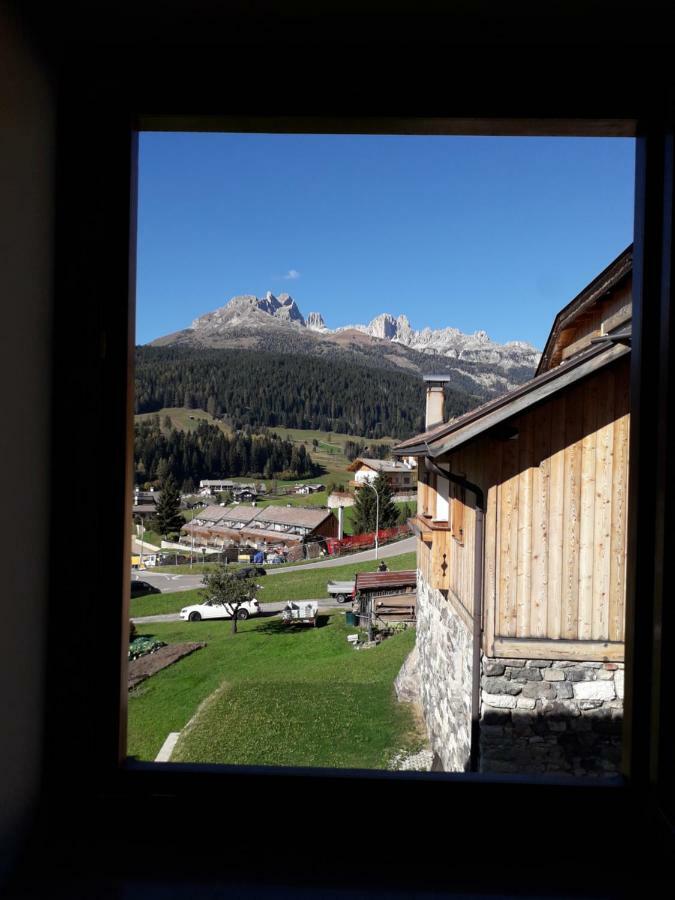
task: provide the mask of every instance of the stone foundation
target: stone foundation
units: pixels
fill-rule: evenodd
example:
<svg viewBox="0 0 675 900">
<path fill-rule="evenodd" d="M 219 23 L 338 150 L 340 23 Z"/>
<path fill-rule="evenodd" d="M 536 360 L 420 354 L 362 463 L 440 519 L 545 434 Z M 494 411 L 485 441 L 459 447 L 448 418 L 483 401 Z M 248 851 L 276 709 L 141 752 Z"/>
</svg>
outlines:
<svg viewBox="0 0 675 900">
<path fill-rule="evenodd" d="M 481 670 L 480 771 L 496 773 L 564 773 L 572 775 L 609 775 L 618 773 L 621 757 L 621 735 L 623 711 L 623 664 L 610 663 L 492 658 L 482 657 Z"/>
<path fill-rule="evenodd" d="M 465 771 L 469 768 L 471 741 L 472 632 L 455 611 L 448 600 L 440 591 L 431 589 L 418 571 L 416 616 L 417 620 L 416 650 L 418 658 L 414 663 L 419 674 L 419 693 L 430 742 L 431 748 L 445 771 Z"/>
<path fill-rule="evenodd" d="M 479 770 L 486 773 L 532 774 L 548 773 L 597 776 L 617 774 L 621 761 L 624 664 L 530 659 L 481 658 Z M 435 760 L 434 768 L 449 771 L 468 771 L 471 751 L 472 637 L 471 623 L 444 593 L 430 588 L 418 571 L 417 594 L 417 643 L 394 683 L 400 700 L 420 702 Z"/>
</svg>

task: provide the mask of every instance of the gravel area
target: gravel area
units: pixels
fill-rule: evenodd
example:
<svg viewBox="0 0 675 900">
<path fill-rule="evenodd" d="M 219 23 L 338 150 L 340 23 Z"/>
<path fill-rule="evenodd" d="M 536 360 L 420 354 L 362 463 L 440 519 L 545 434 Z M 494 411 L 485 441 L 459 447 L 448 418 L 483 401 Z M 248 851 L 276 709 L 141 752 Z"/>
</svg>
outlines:
<svg viewBox="0 0 675 900">
<path fill-rule="evenodd" d="M 404 771 L 431 771 L 433 759 L 433 751 L 425 749 L 413 754 L 408 754 L 403 751 L 397 754 L 391 761 L 389 768 L 393 770 Z"/>
<path fill-rule="evenodd" d="M 175 644 L 162 647 L 156 651 L 129 662 L 128 667 L 128 691 L 132 689 L 151 676 L 182 658 L 206 646 L 206 642 L 196 642 L 192 643 Z"/>
</svg>

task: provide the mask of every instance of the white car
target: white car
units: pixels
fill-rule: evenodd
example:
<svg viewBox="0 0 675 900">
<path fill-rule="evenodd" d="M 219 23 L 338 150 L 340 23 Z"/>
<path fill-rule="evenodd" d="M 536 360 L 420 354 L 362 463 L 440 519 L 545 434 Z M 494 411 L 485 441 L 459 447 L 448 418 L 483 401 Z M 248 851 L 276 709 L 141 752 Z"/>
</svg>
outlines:
<svg viewBox="0 0 675 900">
<path fill-rule="evenodd" d="M 217 603 L 209 599 L 203 603 L 191 605 L 181 609 L 180 614 L 181 619 L 189 621 L 199 621 L 203 619 L 210 619 L 231 618 L 233 613 L 232 607 L 228 604 Z M 261 611 L 258 600 L 254 598 L 241 604 L 237 611 L 237 619 L 242 620 L 246 619 L 254 615 L 259 615 Z"/>
</svg>

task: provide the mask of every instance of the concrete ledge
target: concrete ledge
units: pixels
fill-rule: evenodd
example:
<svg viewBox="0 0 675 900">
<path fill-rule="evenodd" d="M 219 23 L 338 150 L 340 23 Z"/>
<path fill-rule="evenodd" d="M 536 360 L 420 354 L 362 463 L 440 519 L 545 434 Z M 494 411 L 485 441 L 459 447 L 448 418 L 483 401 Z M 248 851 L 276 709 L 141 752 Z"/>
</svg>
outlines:
<svg viewBox="0 0 675 900">
<path fill-rule="evenodd" d="M 157 756 L 154 761 L 157 762 L 168 762 L 174 749 L 181 732 L 173 732 L 168 735 Z"/>
</svg>

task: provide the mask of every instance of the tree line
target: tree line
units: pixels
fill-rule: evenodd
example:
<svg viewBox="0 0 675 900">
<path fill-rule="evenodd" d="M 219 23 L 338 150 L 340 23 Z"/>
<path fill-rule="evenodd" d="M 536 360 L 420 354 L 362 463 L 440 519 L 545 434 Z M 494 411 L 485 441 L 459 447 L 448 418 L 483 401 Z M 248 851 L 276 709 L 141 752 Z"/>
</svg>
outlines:
<svg viewBox="0 0 675 900">
<path fill-rule="evenodd" d="M 158 415 L 135 424 L 134 448 L 135 479 L 137 484 L 157 486 L 170 477 L 187 493 L 196 489 L 201 479 L 243 476 L 292 479 L 313 477 L 321 473 L 321 467 L 315 464 L 303 445 L 297 445 L 265 431 L 257 434 L 248 428 L 229 437 L 217 427 L 201 420 L 193 432 L 174 429 L 168 416 L 161 424 Z"/>
<path fill-rule="evenodd" d="M 358 458 L 381 459 L 387 459 L 391 456 L 393 445 L 388 443 L 380 444 L 367 444 L 363 441 L 347 440 L 344 444 L 344 454 L 351 462 Z"/>
<path fill-rule="evenodd" d="M 245 426 L 276 426 L 339 432 L 371 438 L 387 435 L 402 439 L 423 430 L 425 401 L 423 383 L 418 375 L 324 359 L 296 353 L 277 353 L 231 349 L 204 349 L 144 346 L 136 348 L 136 413 L 152 412 L 169 407 L 201 408 L 216 417 L 221 417 L 237 431 Z M 458 415 L 477 405 L 477 397 L 447 389 L 446 415 Z"/>
</svg>

